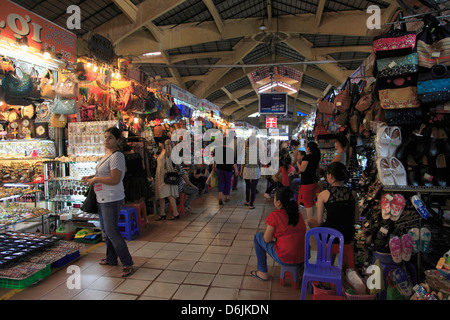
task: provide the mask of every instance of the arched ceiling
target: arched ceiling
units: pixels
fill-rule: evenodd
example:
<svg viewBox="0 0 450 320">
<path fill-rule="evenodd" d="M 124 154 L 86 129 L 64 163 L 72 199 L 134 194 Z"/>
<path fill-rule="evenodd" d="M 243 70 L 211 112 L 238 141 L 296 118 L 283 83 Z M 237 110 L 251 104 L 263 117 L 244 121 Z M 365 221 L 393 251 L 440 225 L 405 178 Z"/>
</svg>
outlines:
<svg viewBox="0 0 450 320">
<path fill-rule="evenodd" d="M 290 93 L 290 103 L 298 111 L 309 112 L 312 105 L 330 89 L 343 83 L 372 51 L 370 39 L 367 35 L 366 21 L 370 15 L 365 11 L 371 4 L 381 7 L 381 23 L 388 21 L 399 7 L 395 0 L 226 0 L 79 0 L 62 2 L 57 0 L 14 0 L 14 2 L 39 15 L 64 27 L 69 16 L 66 12 L 68 5 L 73 4 L 80 6 L 82 19 L 80 30 L 73 30 L 81 39 L 88 40 L 91 34 L 100 34 L 111 40 L 118 55 L 132 57 L 134 65 L 154 76 L 158 75 L 202 98 L 206 99 L 219 106 L 224 114 L 233 115 L 236 120 L 243 119 L 258 110 L 258 88 L 272 80 L 285 82 L 299 91 Z M 142 56 L 150 52 L 161 52 L 160 56 Z M 314 64 L 310 62 L 324 60 L 337 62 Z M 263 23 L 267 28 L 263 31 L 259 30 Z M 269 63 L 273 68 L 263 67 Z"/>
</svg>

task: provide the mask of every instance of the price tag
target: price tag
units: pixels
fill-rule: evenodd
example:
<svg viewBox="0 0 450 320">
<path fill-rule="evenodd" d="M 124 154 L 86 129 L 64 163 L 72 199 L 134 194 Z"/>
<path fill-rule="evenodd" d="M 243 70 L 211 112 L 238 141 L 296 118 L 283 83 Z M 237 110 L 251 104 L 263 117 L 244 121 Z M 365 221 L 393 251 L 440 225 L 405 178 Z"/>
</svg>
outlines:
<svg viewBox="0 0 450 320">
<path fill-rule="evenodd" d="M 432 58 L 439 58 L 440 56 L 440 52 L 432 52 L 431 54 Z"/>
<path fill-rule="evenodd" d="M 393 61 L 388 65 L 390 69 L 391 68 L 392 68 L 396 66 L 396 62 L 394 61 Z"/>
</svg>

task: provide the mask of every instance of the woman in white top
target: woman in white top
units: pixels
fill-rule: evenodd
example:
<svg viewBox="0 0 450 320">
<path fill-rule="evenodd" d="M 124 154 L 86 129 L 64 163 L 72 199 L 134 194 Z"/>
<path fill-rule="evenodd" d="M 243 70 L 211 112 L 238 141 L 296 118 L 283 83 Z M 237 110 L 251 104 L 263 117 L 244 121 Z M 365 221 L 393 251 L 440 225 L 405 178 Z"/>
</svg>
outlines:
<svg viewBox="0 0 450 320">
<path fill-rule="evenodd" d="M 179 196 L 178 185 L 172 185 L 164 183 L 164 177 L 165 173 L 170 172 L 176 172 L 172 162 L 171 157 L 172 147 L 171 140 L 168 139 L 164 141 L 163 149 L 157 159 L 157 167 L 155 177 L 155 198 L 159 199 L 160 207 L 160 215 L 157 220 L 166 220 L 165 205 L 165 198 L 169 198 L 168 199 L 173 211 L 173 218 L 168 220 L 175 220 L 179 218 L 179 214 L 177 209 L 176 200 Z"/>
<path fill-rule="evenodd" d="M 99 219 L 102 230 L 105 235 L 106 251 L 106 257 L 99 262 L 102 265 L 118 265 L 118 257 L 123 265 L 121 277 L 125 277 L 133 273 L 133 261 L 125 241 L 121 235 L 118 226 L 120 212 L 125 196 L 122 179 L 123 180 L 126 170 L 126 166 L 124 154 L 120 150 L 121 133 L 117 127 L 111 127 L 105 131 L 104 144 L 106 150 L 106 154 L 99 162 L 96 167 L 96 174 L 92 176 L 83 177 L 82 181 L 90 185 L 94 184 L 94 190 L 96 194 L 99 212 Z"/>
</svg>

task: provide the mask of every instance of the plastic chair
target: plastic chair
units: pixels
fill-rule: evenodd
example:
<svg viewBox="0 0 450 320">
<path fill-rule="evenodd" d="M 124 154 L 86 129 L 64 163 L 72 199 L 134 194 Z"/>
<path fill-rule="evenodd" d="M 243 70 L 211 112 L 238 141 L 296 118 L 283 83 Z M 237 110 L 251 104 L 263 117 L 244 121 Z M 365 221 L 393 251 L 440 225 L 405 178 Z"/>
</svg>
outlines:
<svg viewBox="0 0 450 320">
<path fill-rule="evenodd" d="M 139 228 L 141 233 L 142 233 L 143 227 L 148 225 L 147 214 L 146 205 L 144 201 L 142 201 L 138 203 L 128 203 L 123 207 L 132 207 L 136 209 L 138 219 L 139 223 Z"/>
<path fill-rule="evenodd" d="M 334 229 L 321 227 L 317 227 L 307 231 L 305 238 L 305 260 L 300 299 L 304 301 L 308 285 L 312 280 L 326 282 L 335 284 L 337 296 L 338 295 L 342 296 L 342 266 L 343 262 L 344 240 L 342 233 Z M 339 261 L 338 266 L 333 266 L 331 259 L 331 252 L 332 244 L 335 239 L 339 239 Z M 310 263 L 310 237 L 315 237 L 317 244 L 317 257 L 315 265 Z"/>
<path fill-rule="evenodd" d="M 180 204 L 177 207 L 178 211 L 180 215 L 184 215 L 185 213 L 185 209 L 184 205 L 186 200 L 187 200 L 187 195 L 184 193 L 180 193 L 179 196 L 180 200 Z M 172 215 L 172 207 L 169 203 L 169 211 Z"/>
<path fill-rule="evenodd" d="M 290 279 L 292 288 L 297 289 L 298 285 L 300 268 L 300 265 L 295 265 L 289 266 L 281 265 L 280 280 L 280 286 L 284 286 L 285 281 L 284 281 L 286 277 L 286 279 Z"/>
<path fill-rule="evenodd" d="M 136 209 L 132 207 L 122 207 L 120 213 L 119 221 L 118 225 L 121 235 L 128 240 L 132 240 L 133 236 L 138 235 L 139 237 L 140 233 L 137 213 Z"/>
</svg>

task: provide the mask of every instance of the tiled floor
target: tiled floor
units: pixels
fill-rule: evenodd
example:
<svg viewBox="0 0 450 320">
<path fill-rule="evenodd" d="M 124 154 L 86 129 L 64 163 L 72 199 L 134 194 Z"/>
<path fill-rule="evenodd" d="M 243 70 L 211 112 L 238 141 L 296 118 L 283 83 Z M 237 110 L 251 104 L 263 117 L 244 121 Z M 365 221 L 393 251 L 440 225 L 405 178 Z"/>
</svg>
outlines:
<svg viewBox="0 0 450 320">
<path fill-rule="evenodd" d="M 40 282 L 23 290 L 0 289 L 0 298 L 14 300 L 198 300 L 299 300 L 301 290 L 292 288 L 289 284 L 281 288 L 279 278 L 280 267 L 268 256 L 269 273 L 271 280 L 264 282 L 250 276 L 250 271 L 256 269 L 256 257 L 254 253 L 253 237 L 256 232 L 265 230 L 265 218 L 274 210 L 273 201 L 264 199 L 261 181 L 254 211 L 243 205 L 245 188 L 241 182 L 238 191 L 233 191 L 231 201 L 222 206 L 218 204 L 216 191 L 202 195 L 192 202 L 192 212 L 177 221 L 155 221 L 155 215 L 148 216 L 151 222 L 139 238 L 127 242 L 135 263 L 136 273 L 125 279 L 119 277 L 121 267 L 99 266 L 98 261 L 104 257 L 105 247 L 103 242 L 93 246 L 86 246 L 81 258 L 72 263 L 80 268 L 81 284 L 79 289 L 70 289 L 72 271 L 68 270 L 70 265 L 55 272 Z M 313 298 L 308 294 L 307 299 Z"/>
</svg>

